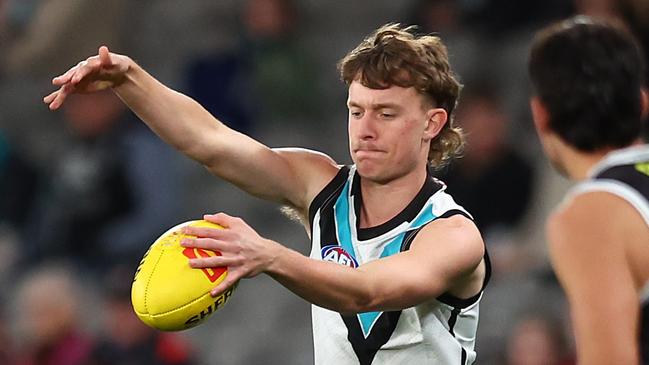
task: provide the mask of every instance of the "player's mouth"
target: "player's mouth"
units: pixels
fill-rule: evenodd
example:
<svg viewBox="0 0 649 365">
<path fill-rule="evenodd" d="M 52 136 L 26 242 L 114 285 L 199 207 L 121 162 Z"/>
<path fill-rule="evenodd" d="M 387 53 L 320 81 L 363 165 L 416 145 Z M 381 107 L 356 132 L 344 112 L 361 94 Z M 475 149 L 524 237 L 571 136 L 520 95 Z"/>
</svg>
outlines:
<svg viewBox="0 0 649 365">
<path fill-rule="evenodd" d="M 356 149 L 354 152 L 356 156 L 360 158 L 367 157 L 375 157 L 377 156 L 385 153 L 386 152 L 378 149 L 369 149 L 363 148 L 361 149 Z"/>
</svg>

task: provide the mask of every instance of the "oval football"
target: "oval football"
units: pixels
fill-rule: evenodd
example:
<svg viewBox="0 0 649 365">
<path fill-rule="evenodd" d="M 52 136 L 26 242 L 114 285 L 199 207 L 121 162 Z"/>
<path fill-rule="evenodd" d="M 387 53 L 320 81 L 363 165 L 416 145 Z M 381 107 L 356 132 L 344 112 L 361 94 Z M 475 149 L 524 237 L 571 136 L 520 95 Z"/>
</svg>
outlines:
<svg viewBox="0 0 649 365">
<path fill-rule="evenodd" d="M 180 228 L 187 225 L 222 229 L 222 227 L 204 220 L 184 222 L 170 229 L 159 237 L 151 246 L 142 259 L 134 277 L 131 294 L 134 311 L 143 322 L 156 329 L 167 331 L 176 331 L 191 328 L 203 322 L 213 313 L 224 305 L 232 294 L 234 287 L 214 299 L 209 292 L 227 276 L 227 268 L 192 269 L 188 263 L 188 259 L 220 255 L 220 253 L 210 250 L 182 247 L 179 242 L 186 237 L 193 237 L 180 233 Z"/>
</svg>

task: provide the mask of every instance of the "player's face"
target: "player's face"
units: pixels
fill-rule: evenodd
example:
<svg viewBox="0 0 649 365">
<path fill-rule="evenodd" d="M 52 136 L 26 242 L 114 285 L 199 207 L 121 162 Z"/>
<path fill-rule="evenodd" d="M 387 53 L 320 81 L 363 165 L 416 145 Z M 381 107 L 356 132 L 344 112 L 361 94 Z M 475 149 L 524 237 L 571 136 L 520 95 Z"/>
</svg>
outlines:
<svg viewBox="0 0 649 365">
<path fill-rule="evenodd" d="M 427 106 L 426 99 L 414 89 L 395 86 L 385 89 L 371 89 L 354 80 L 350 85 L 348 98 L 349 120 L 348 126 L 350 153 L 360 175 L 379 182 L 384 182 L 394 179 L 418 168 L 425 167 L 431 139 L 436 135 L 443 124 L 433 126 L 431 120 L 434 113 L 443 113 L 443 123 L 447 119 L 443 110 Z"/>
<path fill-rule="evenodd" d="M 566 167 L 561 157 L 559 145 L 560 144 L 559 139 L 555 133 L 549 128 L 549 114 L 538 98 L 533 97 L 530 104 L 536 131 L 544 151 L 544 153 L 557 172 L 566 177 L 569 177 Z"/>
</svg>

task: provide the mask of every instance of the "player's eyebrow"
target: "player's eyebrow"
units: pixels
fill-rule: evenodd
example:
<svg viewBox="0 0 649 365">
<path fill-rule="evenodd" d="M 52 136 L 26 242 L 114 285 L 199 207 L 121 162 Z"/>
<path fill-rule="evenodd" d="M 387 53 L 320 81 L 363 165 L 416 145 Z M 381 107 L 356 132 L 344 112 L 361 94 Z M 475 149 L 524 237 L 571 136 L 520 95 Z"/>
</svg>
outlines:
<svg viewBox="0 0 649 365">
<path fill-rule="evenodd" d="M 370 109 L 376 110 L 379 109 L 399 109 L 401 108 L 398 104 L 389 102 L 385 102 L 381 103 L 372 103 L 369 105 Z M 348 107 L 358 107 L 363 108 L 364 106 L 358 103 L 353 101 L 350 101 L 347 103 Z"/>
</svg>

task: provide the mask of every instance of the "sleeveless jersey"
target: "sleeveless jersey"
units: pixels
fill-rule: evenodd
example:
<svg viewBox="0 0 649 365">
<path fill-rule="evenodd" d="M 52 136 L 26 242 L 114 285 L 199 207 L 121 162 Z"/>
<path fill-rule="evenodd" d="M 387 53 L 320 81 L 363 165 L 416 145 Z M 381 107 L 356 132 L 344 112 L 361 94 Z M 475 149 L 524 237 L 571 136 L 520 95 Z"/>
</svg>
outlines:
<svg viewBox="0 0 649 365">
<path fill-rule="evenodd" d="M 604 191 L 615 195 L 625 200 L 635 208 L 643 218 L 645 222 L 649 227 L 649 145 L 641 145 L 627 148 L 611 152 L 590 171 L 589 179 L 576 185 L 567 196 L 572 197 L 582 193 L 596 191 Z M 649 280 L 644 286 L 639 298 L 642 308 L 640 328 L 640 347 L 643 364 L 649 365 Z M 649 242 L 647 242 L 647 250 L 649 250 Z"/>
<path fill-rule="evenodd" d="M 368 312 L 351 315 L 344 315 L 312 304 L 312 312 L 315 363 L 343 365 L 350 364 L 372 365 L 385 364 L 472 364 L 476 357 L 474 348 L 482 289 L 476 296 L 466 299 L 457 298 L 447 293 L 413 307 L 403 309 L 398 311 Z M 460 214 L 472 219 L 470 215 L 445 192 L 445 185 L 430 175 L 419 192 L 404 210 L 386 223 L 370 228 L 358 228 L 359 215 L 361 204 L 360 179 L 353 166 L 345 166 L 316 197 L 309 208 L 312 243 L 311 258 L 332 261 L 353 267 L 408 250 L 412 241 L 421 228 L 434 220 Z M 486 271 L 483 290 L 490 275 L 490 266 L 485 253 Z"/>
</svg>

